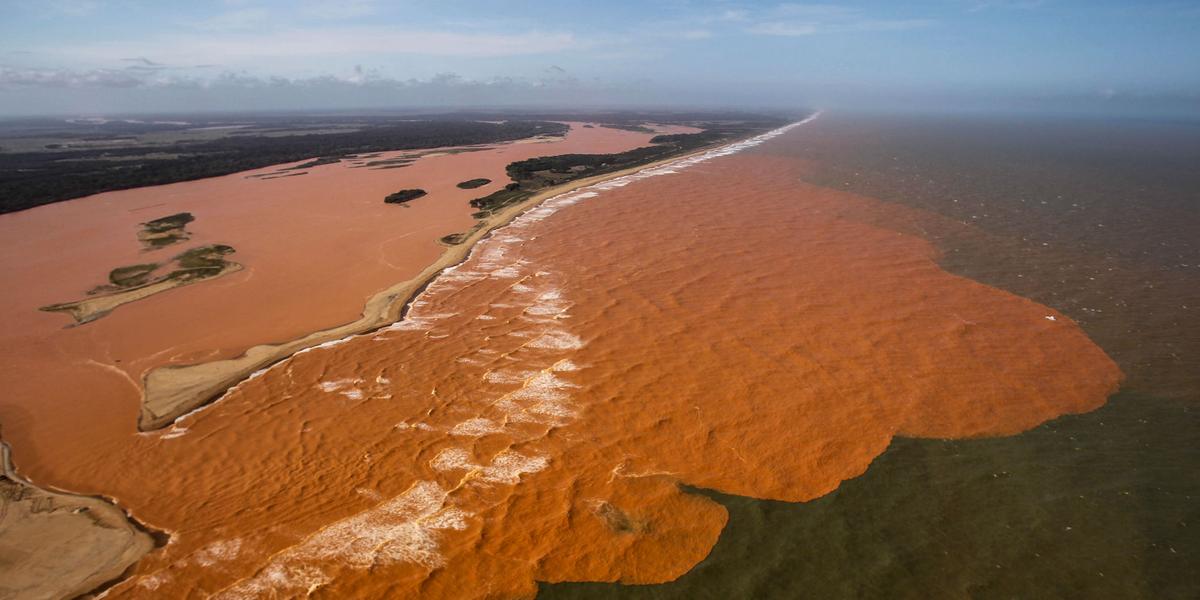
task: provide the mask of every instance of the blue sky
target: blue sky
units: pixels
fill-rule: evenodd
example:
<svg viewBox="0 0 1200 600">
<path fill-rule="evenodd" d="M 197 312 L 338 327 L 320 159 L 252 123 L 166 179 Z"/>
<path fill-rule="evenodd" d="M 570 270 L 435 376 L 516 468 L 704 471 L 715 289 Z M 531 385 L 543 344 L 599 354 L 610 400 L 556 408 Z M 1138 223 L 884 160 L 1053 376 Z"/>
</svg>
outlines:
<svg viewBox="0 0 1200 600">
<path fill-rule="evenodd" d="M 327 0 L 196 0 L 189 2 L 137 0 L 0 0 L 0 114 L 431 106 L 539 105 L 848 106 L 1141 106 L 1200 112 L 1200 1 L 953 0 L 796 3 L 681 0 L 518 2 Z"/>
</svg>

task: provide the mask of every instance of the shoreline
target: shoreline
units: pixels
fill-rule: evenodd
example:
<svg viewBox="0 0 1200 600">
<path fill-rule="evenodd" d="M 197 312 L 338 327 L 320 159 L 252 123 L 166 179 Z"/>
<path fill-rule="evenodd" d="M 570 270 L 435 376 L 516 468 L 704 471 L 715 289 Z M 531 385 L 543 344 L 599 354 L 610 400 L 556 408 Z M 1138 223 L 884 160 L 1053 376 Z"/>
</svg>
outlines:
<svg viewBox="0 0 1200 600">
<path fill-rule="evenodd" d="M 131 569 L 147 554 L 165 543 L 160 533 L 147 528 L 122 509 L 116 501 L 105 497 L 73 493 L 41 487 L 17 474 L 7 442 L 0 441 L 0 517 L 0 548 L 11 561 L 7 567 L 24 564 L 24 568 L 5 569 L 8 579 L 0 587 L 0 596 L 5 593 L 73 597 L 100 593 L 126 578 Z"/>
<path fill-rule="evenodd" d="M 490 234 L 549 199 L 586 187 L 730 146 L 779 129 L 785 129 L 808 122 L 820 113 L 815 113 L 801 121 L 749 136 L 727 140 L 689 152 L 616 171 L 574 181 L 540 191 L 524 201 L 505 208 L 479 221 L 460 243 L 446 248 L 438 259 L 424 268 L 417 276 L 385 288 L 368 299 L 359 318 L 349 323 L 317 331 L 283 342 L 256 345 L 234 358 L 189 365 L 159 367 L 148 371 L 142 379 L 142 396 L 137 428 L 142 433 L 161 429 L 181 418 L 216 401 L 231 389 L 256 373 L 303 351 L 355 335 L 368 333 L 401 320 L 412 302 L 424 288 L 445 270 L 465 261 L 476 245 Z"/>
</svg>

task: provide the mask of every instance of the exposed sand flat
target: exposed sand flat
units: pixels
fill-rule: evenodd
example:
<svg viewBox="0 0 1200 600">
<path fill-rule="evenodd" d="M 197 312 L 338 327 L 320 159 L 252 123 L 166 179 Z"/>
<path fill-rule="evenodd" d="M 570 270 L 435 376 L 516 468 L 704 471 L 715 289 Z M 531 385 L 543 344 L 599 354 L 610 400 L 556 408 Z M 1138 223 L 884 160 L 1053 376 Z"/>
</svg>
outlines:
<svg viewBox="0 0 1200 600">
<path fill-rule="evenodd" d="M 93 590 L 117 578 L 155 546 L 152 538 L 132 524 L 120 509 L 100 498 L 52 492 L 37 487 L 19 477 L 14 471 L 8 445 L 0 441 L 0 462 L 4 468 L 0 481 L 0 573 L 0 598 L 41 599 L 72 598 Z"/>
</svg>

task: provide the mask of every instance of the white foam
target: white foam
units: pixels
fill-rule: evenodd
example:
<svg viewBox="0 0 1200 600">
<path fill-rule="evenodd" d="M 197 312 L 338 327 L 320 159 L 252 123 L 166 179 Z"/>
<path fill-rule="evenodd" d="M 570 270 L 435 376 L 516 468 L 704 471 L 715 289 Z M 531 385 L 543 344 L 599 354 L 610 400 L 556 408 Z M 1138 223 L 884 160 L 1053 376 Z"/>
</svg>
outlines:
<svg viewBox="0 0 1200 600">
<path fill-rule="evenodd" d="M 518 483 L 522 475 L 541 471 L 549 464 L 549 460 L 543 456 L 526 456 L 510 450 L 505 450 L 494 457 L 490 465 L 481 470 L 481 479 L 492 483 L 514 485 Z"/>
<path fill-rule="evenodd" d="M 443 472 L 462 470 L 470 470 L 477 466 L 472 462 L 470 453 L 461 448 L 444 448 L 429 462 L 429 466 L 435 470 Z"/>
<path fill-rule="evenodd" d="M 543 333 L 536 339 L 528 344 L 527 347 L 536 348 L 560 350 L 572 350 L 582 348 L 583 344 L 582 340 L 577 336 L 567 331 L 559 330 L 551 330 Z"/>
<path fill-rule="evenodd" d="M 163 572 L 157 572 L 152 574 L 140 577 L 137 581 L 138 586 L 151 591 L 157 590 L 160 586 L 170 580 L 171 576 L 167 573 Z"/>
<path fill-rule="evenodd" d="M 489 383 L 506 384 L 513 384 L 522 383 L 537 372 L 528 370 L 512 371 L 495 370 L 487 372 L 484 376 L 484 380 Z"/>
<path fill-rule="evenodd" d="M 420 423 L 411 424 L 407 422 L 402 422 L 394 425 L 392 429 L 400 431 L 413 429 L 423 431 L 433 431 L 436 429 L 425 423 Z"/>
<path fill-rule="evenodd" d="M 359 378 L 350 379 L 350 378 L 319 382 L 316 386 L 324 392 L 329 393 L 337 392 L 347 387 L 355 386 L 362 383 L 363 379 Z"/>
<path fill-rule="evenodd" d="M 187 427 L 181 427 L 177 425 L 173 425 L 170 430 L 163 434 L 160 439 L 166 440 L 181 437 L 187 434 L 189 430 Z"/>
<path fill-rule="evenodd" d="M 242 546 L 242 539 L 236 539 L 229 540 L 223 540 L 210 543 L 194 554 L 193 558 L 197 564 L 205 567 L 209 567 L 219 562 L 226 562 L 234 560 L 238 557 Z"/>
<path fill-rule="evenodd" d="M 489 276 L 496 278 L 506 278 L 508 279 L 520 277 L 521 273 L 516 267 L 510 266 L 506 266 L 501 268 L 494 270 L 489 273 Z"/>
<path fill-rule="evenodd" d="M 360 495 L 373 501 L 378 502 L 383 499 L 382 495 L 376 490 L 368 488 L 360 487 L 354 490 L 356 494 Z"/>
<path fill-rule="evenodd" d="M 489 419 L 478 417 L 461 422 L 453 427 L 450 431 L 451 435 L 477 437 L 502 431 L 503 427 L 499 424 Z"/>
<path fill-rule="evenodd" d="M 439 545 L 439 531 L 466 529 L 470 514 L 456 507 L 447 505 L 447 492 L 433 481 L 418 481 L 404 493 L 375 507 L 331 524 L 278 555 L 259 573 L 218 594 L 217 598 L 244 598 L 271 595 L 293 596 L 300 592 L 311 592 L 328 583 L 331 577 L 318 566 L 333 563 L 364 570 L 377 566 L 399 563 L 414 563 L 433 570 L 445 564 Z"/>
</svg>

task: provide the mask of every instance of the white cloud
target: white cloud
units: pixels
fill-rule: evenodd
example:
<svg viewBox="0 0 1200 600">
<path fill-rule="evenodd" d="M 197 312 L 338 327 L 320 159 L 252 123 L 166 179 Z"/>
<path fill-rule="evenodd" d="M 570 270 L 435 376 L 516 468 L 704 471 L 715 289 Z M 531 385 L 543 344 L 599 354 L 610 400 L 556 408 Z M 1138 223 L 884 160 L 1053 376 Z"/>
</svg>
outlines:
<svg viewBox="0 0 1200 600">
<path fill-rule="evenodd" d="M 933 20 L 923 19 L 907 19 L 903 20 L 866 20 L 838 23 L 804 22 L 793 21 L 773 22 L 764 22 L 748 27 L 745 31 L 756 34 L 794 37 L 820 34 L 870 32 L 902 31 L 929 27 L 935 24 Z"/>
<path fill-rule="evenodd" d="M 970 7 L 968 8 L 968 12 L 978 12 L 991 9 L 1008 9 L 1027 10 L 1039 8 L 1044 5 L 1044 0 L 973 0 Z"/>
<path fill-rule="evenodd" d="M 716 14 L 701 18 L 700 22 L 743 22 L 749 20 L 750 15 L 749 11 L 742 9 L 728 9 Z"/>
<path fill-rule="evenodd" d="M 859 9 L 837 4 L 812 4 L 786 3 L 778 6 L 774 11 L 777 15 L 795 17 L 826 20 L 833 19 L 854 17 L 860 14 Z"/>
<path fill-rule="evenodd" d="M 40 4 L 41 8 L 51 15 L 60 16 L 80 17 L 90 15 L 94 13 L 101 7 L 101 3 L 96 0 L 49 0 Z"/>
<path fill-rule="evenodd" d="M 60 88 L 127 88 L 140 87 L 148 81 L 143 72 L 113 69 L 102 69 L 78 71 L 66 69 L 25 69 L 0 66 L 0 89 L 11 89 L 25 87 Z"/>
<path fill-rule="evenodd" d="M 532 32 L 516 34 L 480 34 L 431 31 L 407 31 L 371 26 L 337 28 L 297 29 L 250 33 L 231 32 L 195 35 L 158 36 L 136 41 L 126 40 L 80 44 L 58 44 L 39 49 L 45 54 L 58 57 L 66 64 L 114 62 L 130 56 L 146 56 L 167 64 L 194 64 L 253 65 L 258 62 L 271 60 L 293 62 L 316 57 L 378 57 L 392 55 L 416 55 L 470 57 L 497 57 L 544 54 L 568 49 L 577 45 L 574 37 L 567 33 Z"/>
<path fill-rule="evenodd" d="M 818 34 L 818 27 L 815 23 L 801 22 L 763 22 L 747 27 L 744 31 L 755 34 L 766 35 L 796 37 Z"/>
<path fill-rule="evenodd" d="M 902 31 L 929 27 L 935 24 L 934 20 L 919 18 L 875 18 L 858 8 L 839 4 L 807 4 L 789 3 L 778 5 L 774 9 L 747 17 L 743 31 L 750 34 L 795 37 L 824 34 L 871 32 Z"/>
<path fill-rule="evenodd" d="M 245 8 L 222 13 L 195 23 L 194 26 L 199 29 L 216 31 L 243 30 L 254 28 L 268 22 L 271 14 L 264 8 Z"/>
<path fill-rule="evenodd" d="M 301 5 L 300 9 L 301 13 L 307 16 L 322 19 L 336 20 L 345 19 L 351 19 L 373 14 L 377 11 L 377 0 L 308 0 Z"/>
<path fill-rule="evenodd" d="M 291 78 L 253 75 L 228 71 L 212 77 L 103 70 L 68 70 L 64 69 L 20 70 L 0 67 L 0 114 L 50 114 L 54 113 L 99 114 L 128 111 L 132 105 L 143 111 L 326 109 L 344 107 L 436 107 L 439 111 L 457 107 L 506 105 L 577 106 L 600 103 L 630 103 L 654 94 L 645 83 L 609 82 L 598 80 L 581 81 L 560 69 L 549 68 L 531 77 L 499 77 L 471 79 L 450 72 L 423 79 L 397 79 L 384 77 L 368 69 L 357 68 L 335 75 Z"/>
</svg>

